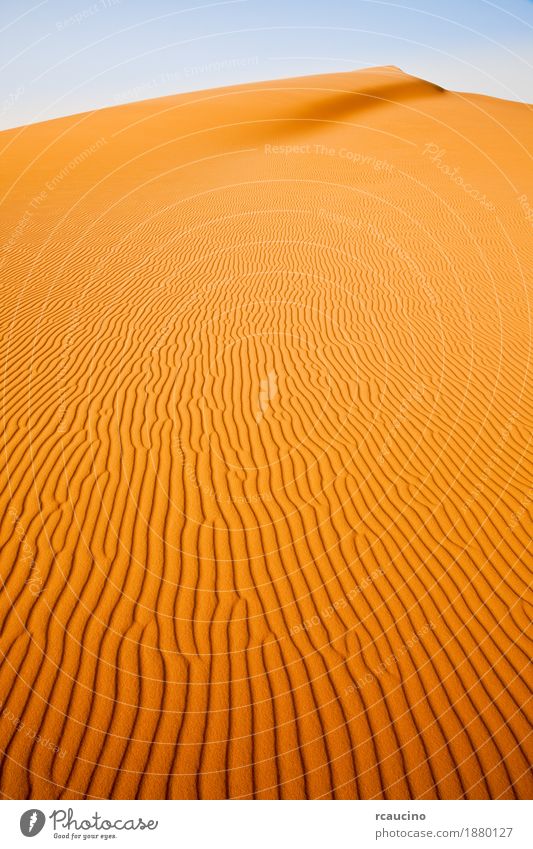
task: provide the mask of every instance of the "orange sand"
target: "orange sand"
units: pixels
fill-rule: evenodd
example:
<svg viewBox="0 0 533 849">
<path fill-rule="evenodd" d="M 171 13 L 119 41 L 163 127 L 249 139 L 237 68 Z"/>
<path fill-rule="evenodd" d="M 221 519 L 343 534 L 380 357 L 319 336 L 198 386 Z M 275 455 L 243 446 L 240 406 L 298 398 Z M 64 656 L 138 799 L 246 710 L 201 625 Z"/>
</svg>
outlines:
<svg viewBox="0 0 533 849">
<path fill-rule="evenodd" d="M 2 392 L 1 570 L 0 789 L 4 797 L 63 798 L 512 798 L 532 795 L 527 763 L 529 654 L 532 481 L 531 285 L 525 279 L 531 252 L 533 184 L 526 182 L 531 113 L 526 105 L 449 92 L 388 67 L 185 94 L 55 120 L 1 134 Z"/>
</svg>

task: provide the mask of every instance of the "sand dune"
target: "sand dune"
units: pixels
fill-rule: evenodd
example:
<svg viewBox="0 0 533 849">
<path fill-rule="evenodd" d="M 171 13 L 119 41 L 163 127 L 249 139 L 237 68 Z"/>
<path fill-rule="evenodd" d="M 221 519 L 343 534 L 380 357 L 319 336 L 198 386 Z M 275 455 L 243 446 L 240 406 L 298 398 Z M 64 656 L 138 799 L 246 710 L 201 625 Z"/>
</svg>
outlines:
<svg viewBox="0 0 533 849">
<path fill-rule="evenodd" d="M 530 107 L 474 95 L 460 95 L 387 67 L 199 92 L 120 106 L 2 133 L 2 421 L 0 650 L 0 790 L 5 798 L 530 798 L 530 598 L 532 485 L 531 239 L 533 196 L 526 142 L 531 133 Z"/>
</svg>

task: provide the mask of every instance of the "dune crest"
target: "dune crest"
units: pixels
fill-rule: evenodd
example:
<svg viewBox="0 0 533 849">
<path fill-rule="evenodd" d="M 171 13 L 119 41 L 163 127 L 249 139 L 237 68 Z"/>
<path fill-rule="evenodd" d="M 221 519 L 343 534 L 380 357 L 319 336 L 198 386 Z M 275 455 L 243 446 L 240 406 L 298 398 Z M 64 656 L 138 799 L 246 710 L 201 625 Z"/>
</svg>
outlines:
<svg viewBox="0 0 533 849">
<path fill-rule="evenodd" d="M 4 283 L 3 341 L 0 641 L 0 790 L 5 798 L 529 798 L 532 788 L 528 766 L 531 551 L 531 286 L 526 273 L 531 254 L 530 109 L 525 105 L 448 92 L 390 66 L 177 95 L 55 120 L 0 134 L 2 174 L 1 264 Z"/>
</svg>

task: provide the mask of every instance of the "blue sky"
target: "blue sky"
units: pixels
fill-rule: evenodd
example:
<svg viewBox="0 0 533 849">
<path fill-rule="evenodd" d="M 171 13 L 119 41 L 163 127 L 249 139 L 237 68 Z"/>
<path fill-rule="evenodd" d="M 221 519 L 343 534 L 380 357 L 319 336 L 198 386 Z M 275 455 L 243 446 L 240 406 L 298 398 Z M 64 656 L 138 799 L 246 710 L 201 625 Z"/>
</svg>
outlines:
<svg viewBox="0 0 533 849">
<path fill-rule="evenodd" d="M 0 129 L 129 101 L 230 84 L 391 64 L 452 89 L 479 92 L 509 99 L 533 102 L 533 3 L 529 0 L 447 0 L 320 0 L 173 0 L 0 0 L 0 44 L 2 71 L 0 78 Z"/>
</svg>

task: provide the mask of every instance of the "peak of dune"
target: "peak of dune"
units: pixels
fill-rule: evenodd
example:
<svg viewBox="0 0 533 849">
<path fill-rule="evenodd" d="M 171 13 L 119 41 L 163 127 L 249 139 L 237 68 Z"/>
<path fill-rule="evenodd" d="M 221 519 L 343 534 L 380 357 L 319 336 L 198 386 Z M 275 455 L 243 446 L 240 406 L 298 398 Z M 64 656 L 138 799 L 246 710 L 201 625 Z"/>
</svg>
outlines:
<svg viewBox="0 0 533 849">
<path fill-rule="evenodd" d="M 375 73 L 384 72 L 393 72 L 403 74 L 407 73 L 402 69 L 395 65 L 383 65 L 379 66 L 367 66 L 358 70 L 365 72 L 377 72 Z"/>
<path fill-rule="evenodd" d="M 229 97 L 249 96 L 259 104 L 266 102 L 267 92 L 284 91 L 299 92 L 302 107 L 309 105 L 310 110 L 316 109 L 319 120 L 321 111 L 321 92 L 327 92 L 331 102 L 335 99 L 335 92 L 357 95 L 385 103 L 404 102 L 421 97 L 426 98 L 448 92 L 441 85 L 414 75 L 395 65 L 379 65 L 350 70 L 235 84 L 215 88 L 195 90 L 116 104 L 85 112 L 48 120 L 0 132 L 0 136 L 21 131 L 32 132 L 32 128 L 64 122 L 68 123 L 89 116 L 95 116 L 96 123 L 100 119 L 96 116 L 123 115 L 126 119 L 133 114 L 161 114 L 165 109 L 187 107 L 204 101 L 213 103 L 223 99 L 227 106 Z M 476 97 L 486 104 L 506 101 L 484 95 L 462 94 L 471 100 Z M 351 107 L 357 109 L 357 100 L 351 100 Z"/>
<path fill-rule="evenodd" d="M 436 92 L 445 90 L 438 84 L 412 74 L 394 65 L 386 66 L 374 66 L 343 72 L 345 77 L 351 79 L 354 86 L 363 90 L 374 85 L 399 86 L 403 86 L 408 84 L 412 86 L 426 86 L 431 88 Z M 336 77 L 336 74 L 322 75 L 325 80 Z"/>
<path fill-rule="evenodd" d="M 351 70 L 293 77 L 288 77 L 230 85 L 214 89 L 207 89 L 175 94 L 139 102 L 145 104 L 148 109 L 150 103 L 177 101 L 190 102 L 198 98 L 213 98 L 219 96 L 225 97 L 230 94 L 238 96 L 248 94 L 258 99 L 265 98 L 268 91 L 285 90 L 298 91 L 303 103 L 309 98 L 304 92 L 316 92 L 316 102 L 318 103 L 321 91 L 330 92 L 333 99 L 335 92 L 366 95 L 384 100 L 389 96 L 399 99 L 408 99 L 418 93 L 437 93 L 445 90 L 437 84 L 414 76 L 394 65 L 388 66 L 373 66 Z"/>
</svg>

